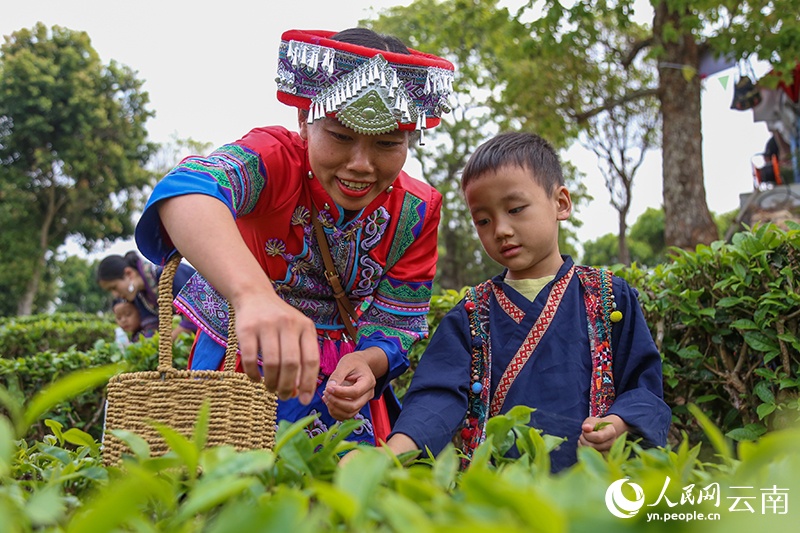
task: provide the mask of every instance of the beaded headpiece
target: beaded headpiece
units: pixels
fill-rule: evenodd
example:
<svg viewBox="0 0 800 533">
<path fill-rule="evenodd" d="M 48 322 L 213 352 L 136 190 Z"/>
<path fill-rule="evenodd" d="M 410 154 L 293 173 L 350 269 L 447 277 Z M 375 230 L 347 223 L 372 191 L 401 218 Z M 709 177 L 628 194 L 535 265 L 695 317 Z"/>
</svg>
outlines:
<svg viewBox="0 0 800 533">
<path fill-rule="evenodd" d="M 277 81 L 278 87 L 278 99 L 285 104 L 308 110 L 308 123 L 327 116 L 332 116 L 354 131 L 365 134 L 382 134 L 396 129 L 421 131 L 439 124 L 441 115 L 450 111 L 448 99 L 452 90 L 454 66 L 450 62 L 433 55 L 409 49 L 410 55 L 390 52 L 331 40 L 335 32 L 290 30 L 283 34 L 280 46 Z"/>
</svg>

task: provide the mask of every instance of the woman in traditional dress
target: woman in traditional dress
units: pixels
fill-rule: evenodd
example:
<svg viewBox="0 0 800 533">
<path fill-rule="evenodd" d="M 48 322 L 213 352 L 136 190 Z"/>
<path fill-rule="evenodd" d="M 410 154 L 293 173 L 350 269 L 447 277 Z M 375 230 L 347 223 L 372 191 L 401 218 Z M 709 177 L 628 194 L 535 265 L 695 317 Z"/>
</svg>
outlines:
<svg viewBox="0 0 800 533">
<path fill-rule="evenodd" d="M 151 336 L 158 330 L 158 281 L 162 269 L 145 261 L 134 251 L 129 251 L 125 256 L 115 255 L 110 255 L 104 258 L 98 265 L 97 278 L 99 286 L 110 293 L 116 298 L 121 298 L 135 305 L 140 315 L 140 333 L 147 338 Z M 193 268 L 185 264 L 181 264 L 176 273 L 173 285 L 173 295 L 177 295 L 183 286 L 195 272 Z M 173 342 L 184 332 L 194 333 L 198 328 L 190 321 L 183 317 L 179 325 L 172 330 L 172 338 Z"/>
<path fill-rule="evenodd" d="M 206 157 L 187 157 L 156 186 L 136 230 L 137 243 L 144 256 L 160 265 L 177 249 L 199 270 L 177 297 L 176 304 L 200 329 L 190 363 L 192 369 L 217 369 L 222 366 L 227 333 L 229 303 L 235 310 L 240 353 L 237 368 L 279 394 L 278 419 L 297 420 L 309 414 L 320 414 L 308 431 L 311 435 L 324 430 L 336 420 L 355 418 L 367 421 L 352 438 L 373 443 L 387 431 L 373 426 L 380 403 L 367 401 L 384 396 L 396 405 L 387 383 L 408 368 L 407 349 L 427 333 L 427 315 L 437 255 L 437 232 L 442 196 L 431 187 L 402 172 L 410 143 L 422 138 L 423 131 L 438 124 L 452 87 L 453 65 L 437 57 L 407 49 L 399 40 L 359 28 L 338 32 L 288 30 L 281 39 L 277 77 L 279 101 L 298 108 L 298 133 L 277 126 L 258 128 Z M 347 334 L 347 320 L 353 320 L 356 335 Z M 329 249 L 330 265 L 326 268 L 324 247 Z"/>
</svg>

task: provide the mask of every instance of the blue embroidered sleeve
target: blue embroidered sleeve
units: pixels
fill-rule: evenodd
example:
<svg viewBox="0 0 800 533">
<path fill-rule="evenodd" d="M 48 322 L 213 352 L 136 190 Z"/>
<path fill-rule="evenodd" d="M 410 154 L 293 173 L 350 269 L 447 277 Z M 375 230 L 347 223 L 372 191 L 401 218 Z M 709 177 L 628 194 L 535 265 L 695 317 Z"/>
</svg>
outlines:
<svg viewBox="0 0 800 533">
<path fill-rule="evenodd" d="M 229 208 L 234 219 L 252 211 L 266 183 L 267 176 L 265 167 L 258 154 L 246 147 L 236 144 L 230 144 L 222 147 L 206 157 L 187 157 L 156 185 L 137 226 L 135 234 L 137 245 L 142 253 L 155 264 L 163 264 L 174 249 L 162 229 L 158 212 L 158 203 L 163 200 L 184 194 L 205 194 L 219 199 Z"/>
</svg>

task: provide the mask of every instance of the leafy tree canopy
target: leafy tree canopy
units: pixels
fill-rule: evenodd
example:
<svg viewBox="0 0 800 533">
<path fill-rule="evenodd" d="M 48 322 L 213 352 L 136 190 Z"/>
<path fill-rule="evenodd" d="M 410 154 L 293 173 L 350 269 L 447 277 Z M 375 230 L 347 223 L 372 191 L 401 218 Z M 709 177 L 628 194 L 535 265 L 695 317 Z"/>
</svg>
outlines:
<svg viewBox="0 0 800 533">
<path fill-rule="evenodd" d="M 102 63 L 87 34 L 55 26 L 50 30 L 39 22 L 34 28 L 15 31 L 0 48 L 0 181 L 0 219 L 6 222 L 0 244 L 0 284 L 11 288 L 11 300 L 16 301 L 18 314 L 30 314 L 39 282 L 44 272 L 47 257 L 70 236 L 77 236 L 88 250 L 99 242 L 129 236 L 134 228 L 130 215 L 138 199 L 136 192 L 149 182 L 149 174 L 143 167 L 156 146 L 147 141 L 145 123 L 154 113 L 146 108 L 149 99 L 134 71 L 113 61 L 106 65 Z"/>
<path fill-rule="evenodd" d="M 528 2 L 512 13 L 497 0 L 418 0 L 407 6 L 384 10 L 374 25 L 384 32 L 395 33 L 417 49 L 451 56 L 458 66 L 456 89 L 480 95 L 500 128 L 535 131 L 559 147 L 569 145 L 585 127 L 588 118 L 618 105 L 647 97 L 657 97 L 662 123 L 664 201 L 668 244 L 692 249 L 697 242 L 709 242 L 717 238 L 717 229 L 706 204 L 702 161 L 700 108 L 701 80 L 697 74 L 701 59 L 708 55 L 739 59 L 754 57 L 771 62 L 776 71 L 788 76 L 800 56 L 800 21 L 797 0 L 727 2 L 710 0 L 689 3 L 684 0 L 652 0 L 653 20 L 651 25 L 638 25 L 633 19 L 635 0 L 592 0 Z M 650 62 L 659 74 L 648 84 L 627 84 L 622 73 L 638 58 Z M 608 29 L 617 29 L 617 37 L 610 40 Z M 775 84 L 780 80 L 776 75 L 764 83 Z M 599 89 L 620 88 L 620 92 Z"/>
</svg>

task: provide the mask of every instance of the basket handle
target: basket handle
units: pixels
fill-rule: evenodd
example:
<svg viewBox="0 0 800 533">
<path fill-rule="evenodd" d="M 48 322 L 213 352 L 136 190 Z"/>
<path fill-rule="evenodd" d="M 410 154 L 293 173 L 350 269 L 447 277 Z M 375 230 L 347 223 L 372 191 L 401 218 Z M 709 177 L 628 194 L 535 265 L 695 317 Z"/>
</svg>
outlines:
<svg viewBox="0 0 800 533">
<path fill-rule="evenodd" d="M 176 252 L 168 260 L 159 279 L 158 296 L 159 328 L 159 365 L 157 370 L 162 373 L 175 370 L 172 364 L 172 342 L 171 338 L 172 328 L 172 305 L 173 301 L 172 290 L 175 275 L 182 258 L 181 254 Z M 235 315 L 233 307 L 229 304 L 228 340 L 225 357 L 224 371 L 234 371 L 238 346 L 238 340 L 235 330 Z"/>
</svg>

